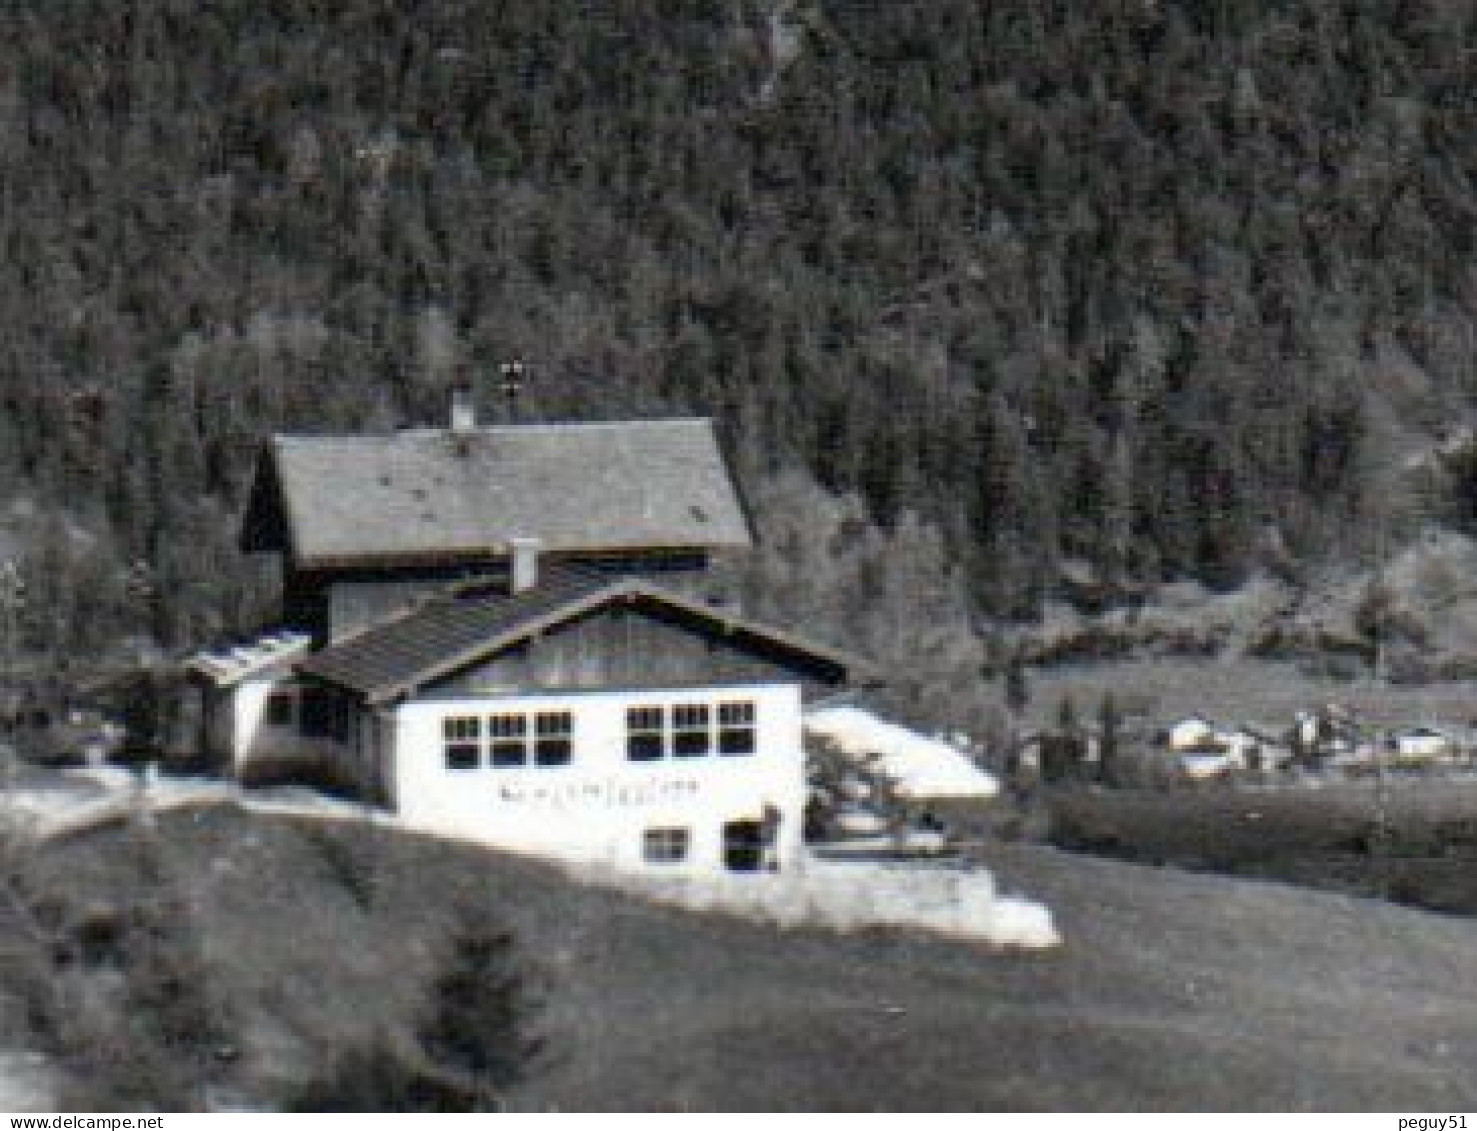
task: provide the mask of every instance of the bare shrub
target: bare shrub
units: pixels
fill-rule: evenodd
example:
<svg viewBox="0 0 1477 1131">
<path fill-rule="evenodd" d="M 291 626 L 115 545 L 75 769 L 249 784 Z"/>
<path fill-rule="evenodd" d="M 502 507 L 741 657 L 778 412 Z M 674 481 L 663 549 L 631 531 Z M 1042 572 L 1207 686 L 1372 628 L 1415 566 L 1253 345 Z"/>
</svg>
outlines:
<svg viewBox="0 0 1477 1131">
<path fill-rule="evenodd" d="M 893 835 L 905 830 L 911 820 L 907 803 L 899 794 L 896 781 L 880 768 L 881 756 L 877 754 L 860 755 L 847 751 L 833 738 L 807 732 L 805 739 L 807 785 L 809 791 L 805 817 L 805 833 L 808 841 L 824 840 L 836 834 L 841 813 L 850 807 L 859 806 L 879 818 Z"/>
</svg>

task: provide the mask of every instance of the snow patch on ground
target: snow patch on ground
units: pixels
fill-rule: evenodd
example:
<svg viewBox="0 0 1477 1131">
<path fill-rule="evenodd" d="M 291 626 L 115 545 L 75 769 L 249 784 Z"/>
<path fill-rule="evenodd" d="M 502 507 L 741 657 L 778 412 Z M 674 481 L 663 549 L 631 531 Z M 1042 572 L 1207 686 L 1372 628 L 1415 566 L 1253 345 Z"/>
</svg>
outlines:
<svg viewBox="0 0 1477 1131">
<path fill-rule="evenodd" d="M 55 1082 L 45 1058 L 39 1054 L 15 1050 L 0 1050 L 0 1111 L 13 1112 L 39 1112 L 55 1110 Z"/>
<path fill-rule="evenodd" d="M 989 871 L 894 862 L 824 860 L 809 856 L 801 867 L 784 872 L 689 878 L 620 870 L 603 863 L 565 863 L 566 872 L 581 882 L 604 883 L 663 902 L 698 910 L 736 914 L 786 927 L 808 924 L 844 931 L 883 926 L 919 929 L 950 937 L 979 940 L 1001 946 L 1032 948 L 1055 946 L 1060 940 L 1047 907 L 1027 899 L 998 893 Z M 151 820 L 158 811 L 200 804 L 232 803 L 253 811 L 401 825 L 394 815 L 303 789 L 245 790 L 234 783 L 203 777 L 176 777 L 150 772 L 141 775 L 112 766 L 66 772 L 57 788 L 14 791 L 3 803 L 4 816 L 40 840 L 121 819 Z"/>
<path fill-rule="evenodd" d="M 832 740 L 844 753 L 863 759 L 876 756 L 875 768 L 896 782 L 899 793 L 909 798 L 992 797 L 1000 791 L 996 778 L 975 766 L 956 746 L 885 721 L 870 712 L 852 705 L 817 709 L 804 715 L 804 727 L 809 733 Z"/>
<path fill-rule="evenodd" d="M 353 802 L 329 797 L 306 788 L 279 787 L 257 790 L 245 789 L 235 783 L 209 777 L 164 775 L 150 769 L 141 774 L 112 765 L 63 771 L 55 783 L 0 792 L 0 816 L 10 828 L 39 841 L 126 819 L 149 821 L 155 813 L 192 806 L 230 803 L 255 812 L 332 819 L 374 820 L 394 824 L 394 816 Z"/>
<path fill-rule="evenodd" d="M 913 928 L 952 938 L 976 940 L 1004 947 L 1040 949 L 1061 943 L 1048 908 L 1023 897 L 999 894 L 990 873 L 982 869 L 950 869 L 894 863 L 835 862 L 810 859 L 803 868 L 784 873 L 695 878 L 581 868 L 569 870 L 577 879 L 607 883 L 661 902 L 698 911 L 731 914 L 784 927 L 817 926 L 846 932 L 875 927 Z"/>
<path fill-rule="evenodd" d="M 1179 762 L 1183 773 L 1192 780 L 1209 780 L 1236 772 L 1245 768 L 1245 762 L 1231 754 L 1221 753 L 1189 753 L 1180 755 Z"/>
</svg>

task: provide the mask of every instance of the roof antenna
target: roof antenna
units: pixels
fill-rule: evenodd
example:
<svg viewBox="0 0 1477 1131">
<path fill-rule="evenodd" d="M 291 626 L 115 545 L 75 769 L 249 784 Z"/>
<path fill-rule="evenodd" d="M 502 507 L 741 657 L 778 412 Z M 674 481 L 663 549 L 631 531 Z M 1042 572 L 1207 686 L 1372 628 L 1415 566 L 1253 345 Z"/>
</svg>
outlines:
<svg viewBox="0 0 1477 1131">
<path fill-rule="evenodd" d="M 518 398 L 522 391 L 528 368 L 522 360 L 516 357 L 500 364 L 499 369 L 501 379 L 500 387 L 507 403 L 507 414 L 509 422 L 518 423 Z"/>
</svg>

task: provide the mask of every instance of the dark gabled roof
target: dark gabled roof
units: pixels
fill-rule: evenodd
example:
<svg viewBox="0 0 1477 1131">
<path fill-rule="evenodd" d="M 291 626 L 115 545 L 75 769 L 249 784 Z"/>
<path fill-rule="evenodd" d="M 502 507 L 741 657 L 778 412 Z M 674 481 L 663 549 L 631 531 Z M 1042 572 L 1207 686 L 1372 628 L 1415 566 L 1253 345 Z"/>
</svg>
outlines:
<svg viewBox="0 0 1477 1131">
<path fill-rule="evenodd" d="M 277 436 L 265 450 L 242 531 L 246 550 L 290 551 L 303 567 L 486 558 L 506 553 L 512 538 L 538 538 L 550 552 L 750 547 L 751 531 L 711 425 L 705 418 L 483 427 L 459 433 L 436 429 L 410 430 L 391 435 Z"/>
<path fill-rule="evenodd" d="M 299 664 L 299 673 L 342 687 L 373 703 L 391 700 L 502 651 L 562 623 L 609 604 L 649 602 L 722 627 L 726 631 L 755 639 L 770 647 L 837 669 L 846 679 L 871 678 L 871 667 L 857 657 L 730 614 L 725 610 L 683 597 L 640 577 L 613 577 L 566 566 L 548 570 L 538 586 L 510 595 L 501 584 L 469 585 L 428 602 L 425 606 L 316 653 Z"/>
</svg>

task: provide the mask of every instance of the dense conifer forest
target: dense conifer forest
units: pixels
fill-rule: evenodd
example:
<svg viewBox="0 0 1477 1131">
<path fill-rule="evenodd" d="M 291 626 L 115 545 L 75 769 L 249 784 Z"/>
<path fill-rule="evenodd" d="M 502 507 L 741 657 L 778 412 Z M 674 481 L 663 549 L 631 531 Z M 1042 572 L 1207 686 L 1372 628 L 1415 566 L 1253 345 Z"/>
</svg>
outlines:
<svg viewBox="0 0 1477 1131">
<path fill-rule="evenodd" d="M 542 0 L 21 0 L 0 13 L 0 535 L 28 582 L 21 647 L 78 656 L 131 633 L 179 649 L 270 617 L 271 577 L 236 552 L 235 531 L 257 445 L 272 431 L 374 429 L 438 421 L 454 366 L 482 376 L 490 416 L 498 362 L 522 356 L 534 374 L 522 412 L 541 418 L 686 413 L 715 415 L 766 540 L 755 598 L 861 646 L 962 673 L 996 661 L 977 625 L 1032 615 L 1067 562 L 1119 587 L 1190 577 L 1216 587 L 1374 551 L 1371 530 L 1390 527 L 1396 457 L 1470 420 L 1477 397 L 1477 15 L 1465 0 L 1052 0 L 1048 2 L 764 0 Z M 1477 524 L 1466 487 L 1477 461 L 1457 459 L 1420 505 L 1451 525 Z"/>
</svg>

